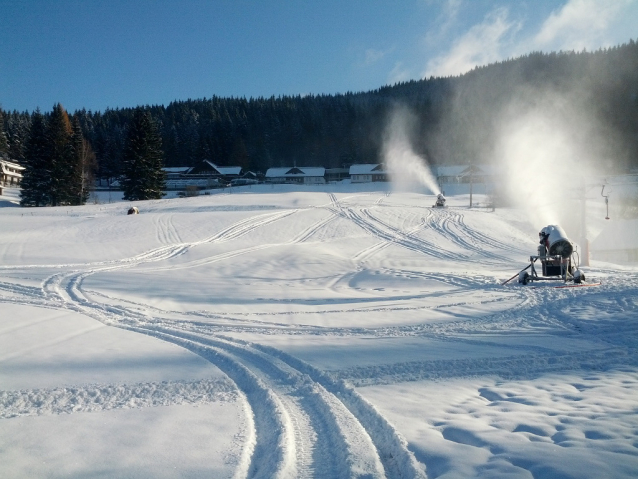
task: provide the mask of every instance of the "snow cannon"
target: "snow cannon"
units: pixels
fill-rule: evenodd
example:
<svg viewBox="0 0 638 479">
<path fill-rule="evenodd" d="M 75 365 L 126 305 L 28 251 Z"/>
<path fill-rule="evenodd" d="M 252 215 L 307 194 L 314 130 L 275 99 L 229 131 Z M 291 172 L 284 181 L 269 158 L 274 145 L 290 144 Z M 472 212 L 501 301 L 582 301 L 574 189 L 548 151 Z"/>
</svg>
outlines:
<svg viewBox="0 0 638 479">
<path fill-rule="evenodd" d="M 532 281 L 551 280 L 573 281 L 574 283 L 579 284 L 585 281 L 585 274 L 578 267 L 579 259 L 573 245 L 562 228 L 556 225 L 548 225 L 539 231 L 539 243 L 537 254 L 529 257 L 529 265 L 518 273 L 518 282 L 525 285 Z M 541 266 L 540 271 L 537 270 L 537 261 Z M 503 284 L 513 280 L 517 275 L 515 275 Z"/>
<path fill-rule="evenodd" d="M 541 246 L 544 242 L 549 255 L 559 255 L 563 258 L 569 258 L 573 252 L 573 245 L 562 228 L 556 225 L 550 225 L 543 228 L 539 233 L 539 237 L 541 240 Z"/>
<path fill-rule="evenodd" d="M 445 198 L 443 194 L 439 193 L 437 196 L 435 204 L 434 203 L 433 207 L 445 207 L 446 198 Z"/>
</svg>

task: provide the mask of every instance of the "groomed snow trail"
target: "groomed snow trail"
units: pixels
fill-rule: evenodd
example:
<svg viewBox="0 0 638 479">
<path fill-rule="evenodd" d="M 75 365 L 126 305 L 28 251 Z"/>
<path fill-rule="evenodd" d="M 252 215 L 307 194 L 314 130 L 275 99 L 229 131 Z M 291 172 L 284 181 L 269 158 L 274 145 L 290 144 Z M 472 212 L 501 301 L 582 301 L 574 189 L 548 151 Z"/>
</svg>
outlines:
<svg viewBox="0 0 638 479">
<path fill-rule="evenodd" d="M 327 204 L 310 209 L 290 208 L 249 216 L 197 241 L 183 242 L 185 235 L 175 226 L 174 213 L 159 214 L 155 222 L 159 246 L 129 258 L 91 263 L 0 267 L 0 273 L 9 272 L 0 284 L 0 302 L 72 310 L 107 324 L 176 344 L 211 362 L 227 375 L 229 382 L 210 384 L 182 384 L 175 386 L 138 385 L 138 391 L 165 391 L 164 402 L 171 404 L 170 394 L 186 402 L 203 389 L 213 398 L 234 394 L 241 400 L 248 417 L 248 430 L 235 477 L 266 478 L 326 477 L 407 478 L 426 477 L 426 465 L 419 462 L 398 430 L 353 387 L 413 380 L 485 375 L 530 377 L 543 372 L 638 363 L 632 349 L 638 330 L 634 323 L 615 320 L 593 324 L 581 319 L 591 309 L 634 315 L 637 309 L 638 274 L 620 281 L 611 274 L 601 287 L 577 291 L 545 288 L 501 287 L 494 277 L 459 271 L 458 264 L 484 267 L 503 266 L 502 254 L 525 257 L 526 253 L 467 225 L 463 210 L 426 208 L 393 221 L 391 198 L 385 195 L 359 202 L 357 195 L 340 199 L 329 193 Z M 351 270 L 341 269 L 323 286 L 334 294 L 326 301 L 318 300 L 309 307 L 301 300 L 282 299 L 283 308 L 206 311 L 197 310 L 173 311 L 88 288 L 90 276 L 139 268 L 160 273 L 211 265 L 271 248 L 303 246 L 321 233 L 328 235 L 343 222 L 366 235 L 366 244 L 351 251 Z M 491 334 L 536 333 L 598 342 L 596 350 L 584 351 L 558 350 L 542 346 L 510 345 L 511 354 L 482 358 L 409 361 L 325 371 L 254 337 L 305 335 L 378 339 L 410 337 L 431 339 L 459 346 L 489 343 Z M 3 411 L 5 417 L 18 414 L 40 414 L 37 403 L 45 404 L 49 414 L 92 409 L 91 397 L 112 398 L 114 404 L 132 391 L 78 388 L 77 395 L 86 399 L 76 407 L 65 402 L 63 392 L 44 390 L 0 393 L 0 403 L 12 405 Z M 337 315 L 388 315 L 441 313 L 486 308 L 485 314 L 449 313 L 455 319 L 376 327 L 312 325 L 312 319 Z M 375 294 L 357 292 L 356 279 L 370 273 L 367 265 L 374 264 L 374 273 L 436 285 L 430 290 Z M 457 268 L 452 272 L 422 271 L 376 261 L 391 247 L 424 261 L 448 262 Z M 274 243 L 239 242 L 266 228 L 276 228 L 307 211 L 322 212 Z M 198 246 L 226 243 L 224 251 L 190 259 L 182 257 Z M 42 276 L 41 287 L 24 284 L 20 275 L 28 272 Z M 625 290 L 627 298 L 610 300 L 604 296 L 611 291 Z M 510 302 L 501 312 L 496 306 L 506 299 Z M 240 338 L 242 333 L 251 333 L 251 342 Z M 299 319 L 295 325 L 276 318 Z M 606 272 L 593 270 L 593 275 L 605 276 Z"/>
</svg>

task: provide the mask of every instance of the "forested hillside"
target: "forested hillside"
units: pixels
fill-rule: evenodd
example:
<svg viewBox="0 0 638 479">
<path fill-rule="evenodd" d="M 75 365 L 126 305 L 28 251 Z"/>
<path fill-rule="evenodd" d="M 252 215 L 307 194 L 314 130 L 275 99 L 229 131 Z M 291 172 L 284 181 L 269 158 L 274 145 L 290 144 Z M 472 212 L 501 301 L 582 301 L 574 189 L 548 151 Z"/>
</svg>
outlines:
<svg viewBox="0 0 638 479">
<path fill-rule="evenodd" d="M 166 166 L 190 166 L 207 158 L 220 165 L 239 165 L 255 171 L 265 171 L 268 167 L 288 165 L 338 167 L 344 164 L 380 161 L 384 131 L 389 112 L 397 105 L 406 106 L 416 118 L 411 135 L 416 152 L 427 157 L 434 164 L 468 163 L 472 161 L 488 162 L 505 111 L 510 116 L 549 102 L 590 120 L 577 139 L 613 161 L 613 166 L 619 170 L 638 167 L 638 45 L 632 40 L 628 44 L 592 52 L 531 53 L 522 57 L 480 67 L 458 77 L 422 79 L 383 87 L 373 91 L 330 95 L 284 96 L 265 98 L 219 98 L 174 101 L 168 105 L 145 106 L 160 128 Z M 81 110 L 74 113 L 96 154 L 99 177 L 112 177 L 121 174 L 124 143 L 135 107 L 95 112 Z M 21 162 L 34 112 L 2 112 L 9 157 Z M 600 138 L 608 139 L 603 146 L 595 144 Z"/>
</svg>

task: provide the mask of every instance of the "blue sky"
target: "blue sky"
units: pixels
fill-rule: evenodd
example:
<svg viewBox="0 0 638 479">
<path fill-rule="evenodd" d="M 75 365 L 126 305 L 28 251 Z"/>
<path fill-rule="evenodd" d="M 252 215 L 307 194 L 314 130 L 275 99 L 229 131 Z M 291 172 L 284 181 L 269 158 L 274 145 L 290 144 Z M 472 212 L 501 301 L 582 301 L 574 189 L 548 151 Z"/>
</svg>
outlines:
<svg viewBox="0 0 638 479">
<path fill-rule="evenodd" d="M 100 110 L 216 96 L 252 97 L 278 95 L 331 94 L 374 89 L 387 84 L 426 77 L 456 75 L 481 65 L 535 51 L 596 49 L 638 39 L 638 0 L 520 0 L 498 1 L 476 0 L 287 0 L 175 0 L 171 1 L 99 0 L 0 0 L 0 16 L 4 20 L 0 29 L 0 106 L 6 110 L 49 110 L 59 101 L 70 111 L 82 108 Z"/>
</svg>

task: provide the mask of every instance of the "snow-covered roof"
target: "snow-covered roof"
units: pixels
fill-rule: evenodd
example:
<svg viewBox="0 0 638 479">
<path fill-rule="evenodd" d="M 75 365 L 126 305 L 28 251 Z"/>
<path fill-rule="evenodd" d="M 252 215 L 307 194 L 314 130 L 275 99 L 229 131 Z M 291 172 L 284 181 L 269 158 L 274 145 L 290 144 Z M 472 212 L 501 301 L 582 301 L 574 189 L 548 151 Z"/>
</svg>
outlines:
<svg viewBox="0 0 638 479">
<path fill-rule="evenodd" d="M 592 241 L 590 246 L 593 251 L 612 251 L 634 249 L 638 249 L 638 218 L 631 220 L 611 220 L 605 229 Z"/>
<path fill-rule="evenodd" d="M 383 164 L 354 164 L 350 166 L 349 175 L 371 174 L 375 173 L 378 174 L 382 174 L 386 173 Z"/>
<path fill-rule="evenodd" d="M 162 169 L 168 173 L 183 173 L 191 169 L 193 167 L 166 167 Z"/>
<path fill-rule="evenodd" d="M 280 167 L 276 168 L 269 168 L 266 173 L 266 178 L 284 178 L 307 177 L 321 177 L 325 176 L 325 168 L 321 167 L 285 167 L 283 168 Z"/>
<path fill-rule="evenodd" d="M 201 163 L 194 167 L 189 169 L 187 173 L 193 173 L 193 171 L 215 171 L 221 175 L 231 176 L 234 175 L 241 175 L 241 166 L 218 166 L 209 160 L 203 160 Z"/>
</svg>

